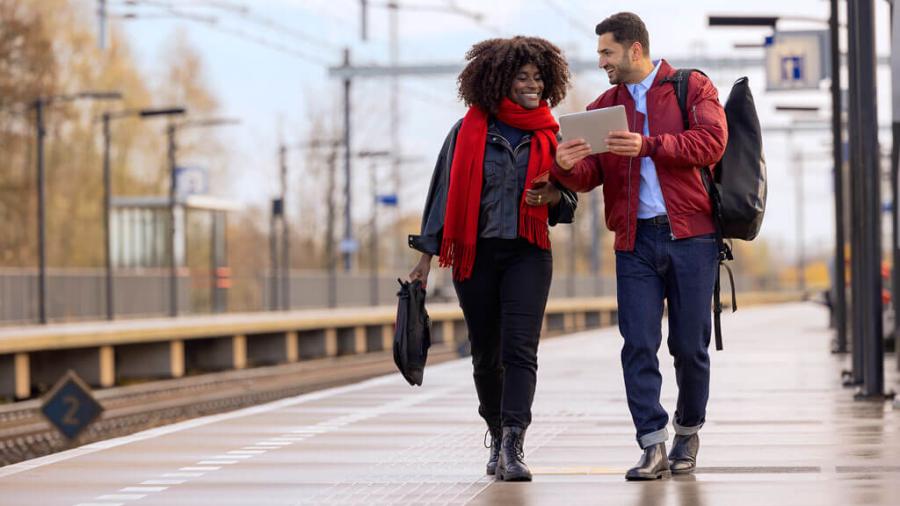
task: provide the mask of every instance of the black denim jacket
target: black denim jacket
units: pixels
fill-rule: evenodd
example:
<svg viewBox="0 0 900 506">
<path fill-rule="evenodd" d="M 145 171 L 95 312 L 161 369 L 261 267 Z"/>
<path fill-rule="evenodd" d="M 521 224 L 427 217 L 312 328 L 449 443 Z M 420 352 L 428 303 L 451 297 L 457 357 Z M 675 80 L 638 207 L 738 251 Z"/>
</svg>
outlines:
<svg viewBox="0 0 900 506">
<path fill-rule="evenodd" d="M 525 187 L 531 136 L 527 134 L 514 149 L 491 120 L 487 133 L 479 223 L 479 238 L 516 239 L 518 235 L 519 204 Z M 409 235 L 409 247 L 434 256 L 440 253 L 449 182 L 449 176 L 456 139 L 462 122 L 460 119 L 452 128 L 443 145 L 434 170 L 422 218 L 420 235 Z M 549 226 L 559 223 L 572 223 L 577 205 L 577 195 L 557 184 L 561 194 L 560 202 L 549 209 Z"/>
</svg>

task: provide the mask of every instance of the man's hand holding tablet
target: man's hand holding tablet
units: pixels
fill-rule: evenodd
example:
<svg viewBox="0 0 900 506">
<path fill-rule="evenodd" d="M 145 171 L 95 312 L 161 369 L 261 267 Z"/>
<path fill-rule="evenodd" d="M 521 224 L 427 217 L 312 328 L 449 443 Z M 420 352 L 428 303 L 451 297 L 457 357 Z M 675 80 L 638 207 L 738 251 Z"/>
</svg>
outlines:
<svg viewBox="0 0 900 506">
<path fill-rule="evenodd" d="M 590 154 L 607 152 L 624 156 L 636 156 L 641 150 L 641 135 L 629 133 L 624 106 L 620 105 L 583 112 L 563 115 L 559 119 L 563 141 L 558 145 L 556 158 L 559 166 L 565 170 L 569 170 L 582 159 Z"/>
</svg>

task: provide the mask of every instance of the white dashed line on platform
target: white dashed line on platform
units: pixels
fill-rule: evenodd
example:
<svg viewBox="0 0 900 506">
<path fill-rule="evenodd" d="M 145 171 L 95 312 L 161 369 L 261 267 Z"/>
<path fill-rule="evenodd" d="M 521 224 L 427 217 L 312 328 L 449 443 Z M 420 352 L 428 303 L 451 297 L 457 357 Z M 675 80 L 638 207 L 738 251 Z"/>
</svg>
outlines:
<svg viewBox="0 0 900 506">
<path fill-rule="evenodd" d="M 120 492 L 127 493 L 143 493 L 160 492 L 170 488 L 165 486 L 155 487 L 143 487 L 135 486 L 133 487 L 126 487 L 119 490 Z"/>
<path fill-rule="evenodd" d="M 157 480 L 146 480 L 139 485 L 179 485 L 184 483 L 188 480 Z"/>
</svg>

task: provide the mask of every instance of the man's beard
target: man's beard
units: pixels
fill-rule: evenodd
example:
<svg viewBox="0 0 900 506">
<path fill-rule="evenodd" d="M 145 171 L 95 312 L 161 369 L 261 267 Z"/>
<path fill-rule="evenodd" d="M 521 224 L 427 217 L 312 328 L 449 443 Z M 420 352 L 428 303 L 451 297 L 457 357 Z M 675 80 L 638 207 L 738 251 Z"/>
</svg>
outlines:
<svg viewBox="0 0 900 506">
<path fill-rule="evenodd" d="M 626 64 L 620 64 L 620 65 L 612 67 L 613 72 L 612 76 L 607 72 L 610 84 L 615 85 L 627 82 L 627 77 L 630 73 L 631 67 Z"/>
</svg>

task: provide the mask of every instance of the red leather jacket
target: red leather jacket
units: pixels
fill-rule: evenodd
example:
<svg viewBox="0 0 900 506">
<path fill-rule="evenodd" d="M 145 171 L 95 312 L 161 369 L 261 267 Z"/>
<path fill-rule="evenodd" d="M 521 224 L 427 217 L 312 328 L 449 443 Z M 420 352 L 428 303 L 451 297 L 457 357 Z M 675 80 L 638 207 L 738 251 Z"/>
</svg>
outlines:
<svg viewBox="0 0 900 506">
<path fill-rule="evenodd" d="M 709 79 L 697 72 L 691 72 L 688 88 L 689 129 L 685 131 L 673 84 L 662 81 L 676 70 L 663 60 L 654 82 L 646 95 L 650 136 L 644 136 L 640 156 L 650 156 L 654 162 L 674 238 L 679 239 L 715 232 L 710 200 L 701 178 L 699 168 L 712 165 L 722 157 L 727 141 L 727 125 L 724 110 L 718 99 L 717 91 Z M 630 251 L 634 249 L 640 182 L 640 162 L 638 158 L 603 153 L 588 156 L 573 167 L 569 172 L 556 165 L 552 173 L 560 183 L 574 191 L 586 192 L 602 184 L 607 228 L 615 232 L 615 250 Z M 643 131 L 644 115 L 636 110 L 633 98 L 624 83 L 608 90 L 588 106 L 588 110 L 617 105 L 625 105 L 630 131 L 638 133 Z"/>
</svg>

